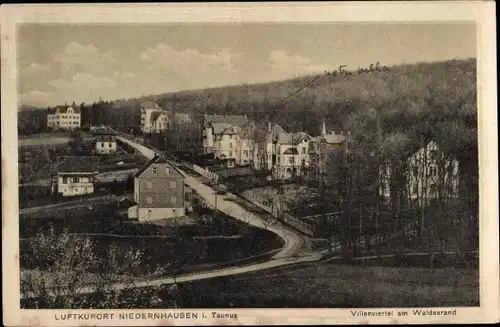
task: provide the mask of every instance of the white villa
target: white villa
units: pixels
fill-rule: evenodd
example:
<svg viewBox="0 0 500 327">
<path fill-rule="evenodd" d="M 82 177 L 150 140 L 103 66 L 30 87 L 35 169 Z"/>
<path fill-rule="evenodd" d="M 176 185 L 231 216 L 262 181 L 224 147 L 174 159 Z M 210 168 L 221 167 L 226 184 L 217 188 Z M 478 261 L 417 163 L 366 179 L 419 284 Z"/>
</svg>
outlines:
<svg viewBox="0 0 500 327">
<path fill-rule="evenodd" d="M 272 126 L 269 123 L 268 130 L 268 134 L 261 146 L 262 148 L 256 156 L 261 158 L 255 160 L 255 169 L 265 169 L 272 172 L 274 178 L 281 179 L 286 179 L 303 174 L 305 168 L 309 166 L 309 155 L 310 143 L 314 138 L 304 132 L 292 133 L 286 132 L 281 126 L 277 125 Z"/>
<path fill-rule="evenodd" d="M 149 101 L 141 104 L 141 131 L 144 133 L 155 133 L 160 131 L 166 128 L 167 122 L 167 118 L 165 112 L 154 102 Z"/>
<path fill-rule="evenodd" d="M 81 115 L 80 108 L 76 107 L 68 106 L 59 106 L 52 110 L 48 112 L 47 119 L 47 128 L 73 130 L 81 127 Z"/>
<path fill-rule="evenodd" d="M 250 122 L 245 115 L 219 115 L 215 114 L 213 115 L 203 115 L 203 146 L 205 154 L 213 153 L 216 147 L 221 151 L 219 151 L 220 155 L 224 155 L 228 158 L 235 158 L 235 153 L 228 154 L 233 149 L 232 144 L 230 147 L 231 140 L 236 140 L 237 128 L 243 128 Z M 228 136 L 222 139 L 223 134 Z M 222 143 L 216 143 L 222 141 Z"/>
<path fill-rule="evenodd" d="M 459 190 L 459 163 L 454 157 L 446 156 L 435 141 L 430 141 L 425 146 L 418 149 L 411 154 L 407 160 L 407 169 L 404 173 L 406 178 L 406 194 L 410 200 L 426 203 L 431 199 L 457 197 Z M 381 179 L 380 194 L 387 198 L 391 196 L 390 187 L 390 183 L 392 172 L 392 165 L 386 164 L 381 170 Z"/>
</svg>

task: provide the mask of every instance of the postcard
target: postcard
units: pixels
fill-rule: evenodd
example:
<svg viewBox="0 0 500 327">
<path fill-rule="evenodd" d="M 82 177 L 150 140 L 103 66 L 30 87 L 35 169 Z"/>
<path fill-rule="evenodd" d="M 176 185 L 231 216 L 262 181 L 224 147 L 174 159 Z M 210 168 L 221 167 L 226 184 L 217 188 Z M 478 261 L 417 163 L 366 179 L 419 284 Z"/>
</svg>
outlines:
<svg viewBox="0 0 500 327">
<path fill-rule="evenodd" d="M 495 3 L 491 1 L 430 2 L 329 2 L 245 3 L 1 5 L 2 111 L 2 181 L 3 321 L 6 326 L 107 326 L 335 324 L 468 323 L 499 322 L 498 182 Z"/>
</svg>

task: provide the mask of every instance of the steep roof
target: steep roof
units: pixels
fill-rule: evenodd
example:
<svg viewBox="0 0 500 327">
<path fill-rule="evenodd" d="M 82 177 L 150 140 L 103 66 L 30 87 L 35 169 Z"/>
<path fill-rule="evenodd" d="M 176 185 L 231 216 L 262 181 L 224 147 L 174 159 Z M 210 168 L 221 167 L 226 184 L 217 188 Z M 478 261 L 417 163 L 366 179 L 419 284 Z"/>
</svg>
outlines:
<svg viewBox="0 0 500 327">
<path fill-rule="evenodd" d="M 287 133 L 280 125 L 276 124 L 272 127 L 272 128 L 270 133 L 268 134 L 266 138 L 266 142 L 270 143 L 278 139 L 280 134 L 287 134 Z"/>
<path fill-rule="evenodd" d="M 98 170 L 99 162 L 99 157 L 95 156 L 66 156 L 63 160 L 58 166 L 58 173 L 98 173 L 99 169 Z"/>
<path fill-rule="evenodd" d="M 183 176 L 181 172 L 174 166 L 169 163 L 165 158 L 157 153 L 155 153 L 155 156 L 148 162 L 139 169 L 134 175 L 134 177 L 139 177 L 149 168 L 155 163 L 160 164 L 166 164 L 172 169 L 179 173 L 182 177 Z"/>
<path fill-rule="evenodd" d="M 216 135 L 220 134 L 227 135 L 235 135 L 238 128 L 238 127 L 232 124 L 226 123 L 212 123 L 213 133 Z"/>
<path fill-rule="evenodd" d="M 313 138 L 307 134 L 303 132 L 299 132 L 297 133 L 279 133 L 277 138 L 277 142 L 280 144 L 291 144 L 296 145 L 300 143 L 304 140 L 310 140 Z"/>
<path fill-rule="evenodd" d="M 225 123 L 230 124 L 241 127 L 248 123 L 248 118 L 244 115 L 219 115 L 215 114 L 213 115 L 204 115 L 204 125 L 207 126 L 210 124 L 217 123 Z"/>
<path fill-rule="evenodd" d="M 71 108 L 72 110 L 73 108 L 74 113 L 81 113 L 81 111 L 79 107 L 77 106 L 74 107 L 70 106 L 57 106 L 53 109 L 55 109 L 55 113 L 67 113 L 67 110 Z"/>
</svg>

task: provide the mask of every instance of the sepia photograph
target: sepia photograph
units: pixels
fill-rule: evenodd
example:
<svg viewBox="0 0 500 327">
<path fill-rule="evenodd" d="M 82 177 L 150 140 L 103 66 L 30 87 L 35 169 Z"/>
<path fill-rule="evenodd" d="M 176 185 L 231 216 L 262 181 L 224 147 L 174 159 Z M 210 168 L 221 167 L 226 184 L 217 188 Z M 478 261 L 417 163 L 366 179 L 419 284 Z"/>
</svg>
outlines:
<svg viewBox="0 0 500 327">
<path fill-rule="evenodd" d="M 120 21 L 116 18 L 97 23 L 83 20 L 21 22 L 11 28 L 9 75 L 16 78 L 8 81 L 2 51 L 2 94 L 5 80 L 10 84 L 8 104 L 2 95 L 2 177 L 9 160 L 9 183 L 4 184 L 2 203 L 11 202 L 12 213 L 2 210 L 4 237 L 7 223 L 16 231 L 3 241 L 5 267 L 6 241 L 16 257 L 9 284 L 18 290 L 17 313 L 51 310 L 47 321 L 58 325 L 176 323 L 246 324 L 241 321 L 243 309 L 260 309 L 247 315 L 274 313 L 256 324 L 285 322 L 290 310 L 339 309 L 338 322 L 418 320 L 422 317 L 442 321 L 459 318 L 461 308 L 485 309 L 484 295 L 484 271 L 498 280 L 498 234 L 484 243 L 486 221 L 498 220 L 497 160 L 496 147 L 496 92 L 485 101 L 482 81 L 488 69 L 479 49 L 486 29 L 473 20 L 413 21 L 192 21 Z M 487 194 L 482 183 L 490 177 L 494 190 Z M 490 297 L 498 302 L 498 290 L 490 290 Z M 488 72 L 496 80 L 495 63 Z M 487 144 L 482 132 L 494 136 Z M 486 251 L 496 251 L 486 260 Z"/>
</svg>

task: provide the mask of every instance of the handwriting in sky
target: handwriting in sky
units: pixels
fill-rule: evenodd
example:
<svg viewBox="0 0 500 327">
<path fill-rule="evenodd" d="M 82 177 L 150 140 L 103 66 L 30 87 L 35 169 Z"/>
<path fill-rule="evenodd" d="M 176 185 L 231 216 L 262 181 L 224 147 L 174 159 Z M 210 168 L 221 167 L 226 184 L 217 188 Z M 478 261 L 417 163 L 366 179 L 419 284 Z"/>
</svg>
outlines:
<svg viewBox="0 0 500 327">
<path fill-rule="evenodd" d="M 389 68 L 386 66 L 381 66 L 379 62 L 375 63 L 377 64 L 372 64 L 367 68 L 358 68 L 357 70 L 357 74 L 360 75 L 368 73 L 385 71 L 389 71 Z M 347 69 L 347 65 L 340 65 L 337 70 L 330 71 L 326 71 L 325 69 L 325 75 L 328 76 L 346 76 L 353 75 L 353 72 Z"/>
</svg>

